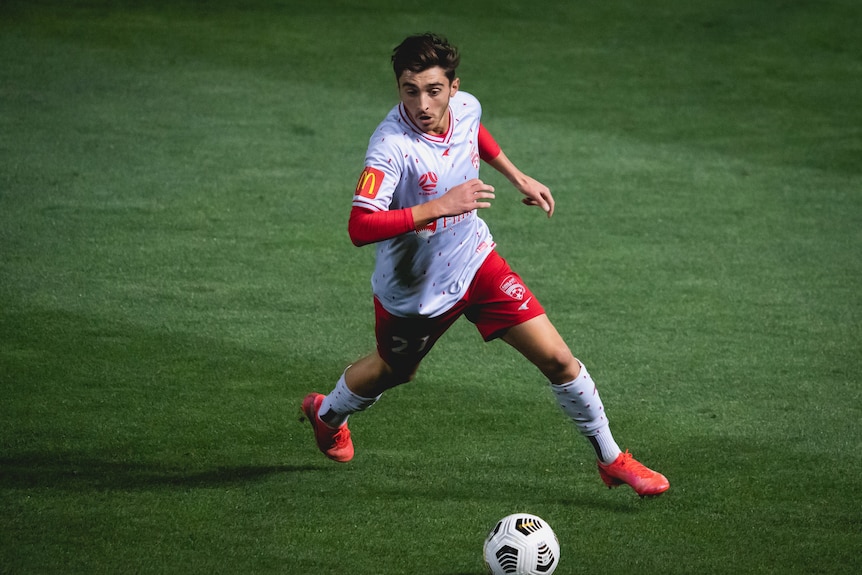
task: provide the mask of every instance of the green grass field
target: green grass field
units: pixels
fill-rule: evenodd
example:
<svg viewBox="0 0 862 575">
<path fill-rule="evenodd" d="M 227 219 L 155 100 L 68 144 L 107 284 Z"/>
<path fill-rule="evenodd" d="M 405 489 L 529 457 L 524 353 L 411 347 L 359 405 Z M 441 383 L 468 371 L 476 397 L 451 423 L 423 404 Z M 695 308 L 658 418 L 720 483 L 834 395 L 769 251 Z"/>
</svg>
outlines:
<svg viewBox="0 0 862 575">
<path fill-rule="evenodd" d="M 853 0 L 783 2 L 760 0 L 569 2 L 486 1 L 421 4 L 311 0 L 237 2 L 0 1 L 0 573 L 261 573 L 384 575 L 482 575 L 482 540 L 498 518 L 519 510 L 541 515 L 562 541 L 558 573 L 858 573 L 862 567 L 862 215 L 862 6 Z M 297 409 L 307 391 L 328 392 L 346 364 L 372 349 L 371 248 L 353 248 L 345 224 L 369 135 L 397 99 L 388 57 L 407 33 L 441 31 L 462 48 L 461 86 L 484 102 L 484 122 L 520 168 L 551 186 L 558 203 L 554 219 L 520 205 L 517 193 L 487 167 L 482 174 L 499 189 L 493 208 L 483 212 L 504 255 L 539 295 L 552 319 L 599 384 L 619 444 L 669 477 L 672 489 L 661 498 L 641 500 L 629 489 L 607 490 L 597 475 L 591 450 L 560 411 L 540 374 L 500 341 L 485 345 L 468 322 L 457 324 L 428 358 L 414 383 L 389 392 L 374 408 L 351 419 L 358 457 L 344 466 L 320 455 Z"/>
</svg>

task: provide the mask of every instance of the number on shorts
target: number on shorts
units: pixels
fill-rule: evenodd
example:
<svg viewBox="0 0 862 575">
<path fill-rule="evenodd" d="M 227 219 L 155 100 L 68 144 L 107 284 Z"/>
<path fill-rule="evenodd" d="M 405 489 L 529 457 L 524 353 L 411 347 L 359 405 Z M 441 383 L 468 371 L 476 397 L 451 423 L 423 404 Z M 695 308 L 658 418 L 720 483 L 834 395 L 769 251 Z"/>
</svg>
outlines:
<svg viewBox="0 0 862 575">
<path fill-rule="evenodd" d="M 392 352 L 396 354 L 405 355 L 412 353 L 422 353 L 425 349 L 430 339 L 430 335 L 427 335 L 412 341 L 398 336 L 392 336 L 393 343 Z"/>
</svg>

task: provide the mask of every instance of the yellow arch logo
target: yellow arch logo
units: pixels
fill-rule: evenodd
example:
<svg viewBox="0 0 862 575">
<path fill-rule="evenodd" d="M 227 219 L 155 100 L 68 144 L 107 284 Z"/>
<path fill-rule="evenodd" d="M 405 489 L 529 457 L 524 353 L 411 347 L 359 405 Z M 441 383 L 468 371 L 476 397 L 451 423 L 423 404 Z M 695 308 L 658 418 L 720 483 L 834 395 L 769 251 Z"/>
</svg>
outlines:
<svg viewBox="0 0 862 575">
<path fill-rule="evenodd" d="M 367 166 L 363 171 L 356 186 L 355 195 L 362 196 L 371 199 L 375 198 L 379 190 L 385 176 L 383 172 L 373 167 Z"/>
</svg>

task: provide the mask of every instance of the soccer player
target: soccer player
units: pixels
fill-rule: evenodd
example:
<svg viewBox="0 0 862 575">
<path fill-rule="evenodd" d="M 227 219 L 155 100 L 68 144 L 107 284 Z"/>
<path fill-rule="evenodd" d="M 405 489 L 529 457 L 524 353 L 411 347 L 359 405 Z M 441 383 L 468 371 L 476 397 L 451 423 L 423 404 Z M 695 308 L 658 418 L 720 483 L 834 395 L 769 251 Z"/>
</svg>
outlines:
<svg viewBox="0 0 862 575">
<path fill-rule="evenodd" d="M 400 101 L 373 132 L 353 200 L 347 231 L 355 245 L 376 244 L 376 262 L 372 278 L 376 323 L 376 351 L 349 365 L 328 395 L 309 393 L 302 402 L 302 411 L 312 426 L 319 450 L 338 463 L 351 460 L 355 452 L 347 422 L 349 415 L 368 409 L 386 390 L 412 380 L 421 361 L 448 328 L 462 315 L 475 324 L 485 341 L 499 338 L 516 349 L 546 376 L 561 407 L 595 449 L 601 479 L 609 487 L 628 484 L 641 496 L 661 494 L 670 487 L 667 479 L 620 450 L 611 433 L 602 401 L 587 368 L 576 359 L 548 318 L 538 299 L 496 250 L 489 228 L 479 215 L 495 196 L 495 189 L 478 178 L 481 159 L 505 176 L 522 195 L 524 204 L 541 208 L 549 218 L 554 214 L 554 199 L 546 186 L 517 169 L 481 123 L 481 106 L 475 97 L 461 90 L 456 71 L 460 58 L 457 49 L 437 34 L 408 36 L 393 52 L 392 60 Z"/>
</svg>

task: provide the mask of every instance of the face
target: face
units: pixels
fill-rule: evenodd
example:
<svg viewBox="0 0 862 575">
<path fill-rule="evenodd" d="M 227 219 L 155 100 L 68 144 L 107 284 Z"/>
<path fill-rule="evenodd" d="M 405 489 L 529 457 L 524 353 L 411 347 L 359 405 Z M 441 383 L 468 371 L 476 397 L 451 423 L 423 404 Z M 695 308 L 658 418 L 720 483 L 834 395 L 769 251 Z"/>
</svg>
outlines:
<svg viewBox="0 0 862 575">
<path fill-rule="evenodd" d="M 438 66 L 417 73 L 407 70 L 402 73 L 398 83 L 400 99 L 413 122 L 425 132 L 431 134 L 444 134 L 447 130 L 449 121 L 448 108 L 449 100 L 458 91 L 459 79 L 455 78 L 451 83 L 446 76 L 444 69 Z"/>
</svg>

